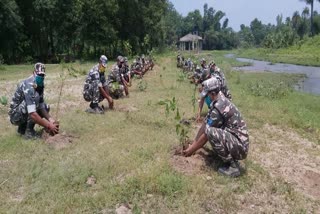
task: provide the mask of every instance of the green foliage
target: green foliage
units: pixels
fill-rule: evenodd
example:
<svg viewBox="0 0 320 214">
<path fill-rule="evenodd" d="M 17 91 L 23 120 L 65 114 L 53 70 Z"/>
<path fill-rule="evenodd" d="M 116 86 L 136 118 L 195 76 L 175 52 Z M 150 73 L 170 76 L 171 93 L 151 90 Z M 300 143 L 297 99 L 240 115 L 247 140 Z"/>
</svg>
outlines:
<svg viewBox="0 0 320 214">
<path fill-rule="evenodd" d="M 160 101 L 156 104 L 160 105 L 164 105 L 165 107 L 165 111 L 167 118 L 170 112 L 171 111 L 175 111 L 176 107 L 177 107 L 176 98 L 174 97 L 173 96 L 172 100 L 167 99 L 162 101 Z"/>
<path fill-rule="evenodd" d="M 262 96 L 271 99 L 279 99 L 285 97 L 287 97 L 290 92 L 292 91 L 291 87 L 283 82 L 274 82 L 262 80 L 255 82 L 251 82 L 247 83 L 247 88 L 248 92 L 255 96 Z"/>
<path fill-rule="evenodd" d="M 145 91 L 146 90 L 148 85 L 147 82 L 141 79 L 137 85 L 139 90 L 141 91 Z"/>
<path fill-rule="evenodd" d="M 159 101 L 158 104 L 159 105 L 164 105 L 165 107 L 165 113 L 167 118 L 171 112 L 175 112 L 175 113 L 174 119 L 176 124 L 175 126 L 177 135 L 180 143 L 183 144 L 184 144 L 189 137 L 188 136 L 189 131 L 189 127 L 182 122 L 180 112 L 178 106 L 177 108 L 177 103 L 175 97 L 173 97 L 172 100 L 167 99 L 163 101 Z"/>
<path fill-rule="evenodd" d="M 8 104 L 8 100 L 6 96 L 1 96 L 0 99 L 0 103 L 5 106 Z"/>
<path fill-rule="evenodd" d="M 311 38 L 305 38 L 301 40 L 295 45 L 286 48 L 274 49 L 267 49 L 263 48 L 255 49 L 248 49 L 239 51 L 237 55 L 241 57 L 256 59 L 261 60 L 274 62 L 278 62 L 302 65 L 320 66 L 320 50 L 318 47 L 320 44 L 320 34 Z"/>
<path fill-rule="evenodd" d="M 191 103 L 193 107 L 193 111 L 195 112 L 197 100 L 196 94 L 197 88 L 197 86 L 195 85 L 193 93 L 191 97 Z"/>
</svg>

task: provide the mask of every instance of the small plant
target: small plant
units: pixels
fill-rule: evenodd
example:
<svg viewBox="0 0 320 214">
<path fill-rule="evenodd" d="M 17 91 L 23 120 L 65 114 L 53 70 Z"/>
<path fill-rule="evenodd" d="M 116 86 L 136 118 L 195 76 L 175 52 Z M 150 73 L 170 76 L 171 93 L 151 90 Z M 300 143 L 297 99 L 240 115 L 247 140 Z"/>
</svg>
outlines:
<svg viewBox="0 0 320 214">
<path fill-rule="evenodd" d="M 57 105 L 55 119 L 58 120 L 59 113 L 60 109 L 60 105 L 62 94 L 63 89 L 67 75 L 74 77 L 77 77 L 73 71 L 76 70 L 71 66 L 69 66 L 64 63 L 61 63 L 61 70 L 59 74 L 60 85 L 59 86 L 59 92 Z M 65 71 L 66 69 L 68 72 L 67 74 Z"/>
<path fill-rule="evenodd" d="M 193 95 L 192 93 L 191 102 L 191 103 L 193 107 L 193 111 L 195 112 L 196 104 L 196 99 L 197 101 L 196 97 L 196 93 L 197 87 L 195 84 Z"/>
<path fill-rule="evenodd" d="M 0 99 L 0 103 L 5 106 L 8 104 L 8 100 L 6 96 L 2 96 Z"/>
<path fill-rule="evenodd" d="M 172 99 L 172 100 L 167 99 L 163 101 L 159 101 L 158 104 L 159 105 L 165 105 L 165 110 L 166 116 L 167 118 L 170 112 L 171 111 L 175 111 L 177 103 L 176 104 L 176 100 L 174 96 Z"/>
<path fill-rule="evenodd" d="M 181 123 L 181 116 L 179 110 L 178 106 L 177 108 L 177 103 L 175 97 L 173 97 L 172 100 L 167 99 L 163 101 L 158 102 L 159 105 L 165 105 L 165 109 L 166 115 L 167 118 L 170 112 L 175 112 L 175 116 L 174 118 L 176 122 L 175 129 L 176 127 L 176 133 L 181 144 L 182 145 L 184 145 L 187 140 L 189 139 L 188 135 L 189 131 L 188 126 L 183 123 Z"/>
<path fill-rule="evenodd" d="M 147 82 L 141 79 L 138 84 L 138 87 L 140 91 L 145 91 L 147 88 Z"/>
<path fill-rule="evenodd" d="M 59 74 L 59 79 L 60 81 L 59 92 L 57 105 L 55 119 L 58 120 L 59 113 L 60 109 L 60 105 L 62 94 L 63 87 L 65 82 L 66 76 L 64 71 L 67 67 L 69 71 L 69 68 L 64 64 L 66 63 L 62 63 L 61 66 L 61 72 Z"/>
<path fill-rule="evenodd" d="M 183 146 L 189 138 L 188 135 L 189 131 L 188 126 L 183 123 L 181 123 L 181 118 L 178 107 L 177 109 L 175 118 L 176 122 L 176 133 L 178 137 L 180 144 Z"/>
</svg>

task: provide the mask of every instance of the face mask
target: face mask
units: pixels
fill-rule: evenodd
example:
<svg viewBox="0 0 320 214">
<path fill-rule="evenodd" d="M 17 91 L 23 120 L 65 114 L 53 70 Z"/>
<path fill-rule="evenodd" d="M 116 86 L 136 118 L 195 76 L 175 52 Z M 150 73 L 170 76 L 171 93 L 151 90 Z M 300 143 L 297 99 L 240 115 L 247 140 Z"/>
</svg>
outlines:
<svg viewBox="0 0 320 214">
<path fill-rule="evenodd" d="M 44 85 L 44 77 L 36 75 L 35 78 L 35 83 L 38 85 L 36 86 L 43 87 Z"/>
<path fill-rule="evenodd" d="M 102 66 L 100 66 L 99 71 L 100 73 L 104 73 L 105 72 L 105 68 Z"/>
</svg>

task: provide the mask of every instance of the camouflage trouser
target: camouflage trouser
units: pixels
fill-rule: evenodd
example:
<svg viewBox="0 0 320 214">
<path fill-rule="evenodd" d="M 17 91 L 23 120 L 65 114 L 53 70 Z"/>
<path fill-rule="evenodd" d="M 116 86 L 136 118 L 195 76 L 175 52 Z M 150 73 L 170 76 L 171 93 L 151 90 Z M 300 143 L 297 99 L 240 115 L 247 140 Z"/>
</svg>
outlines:
<svg viewBox="0 0 320 214">
<path fill-rule="evenodd" d="M 219 128 L 209 127 L 206 131 L 208 138 L 209 141 L 212 146 L 214 151 L 217 153 L 220 158 L 226 162 L 228 162 L 232 160 L 241 160 L 246 158 L 248 152 L 249 144 L 240 142 L 239 139 L 232 134 L 231 133 Z"/>
<path fill-rule="evenodd" d="M 14 125 L 18 126 L 26 123 L 31 120 L 28 113 L 27 112 L 26 102 L 24 101 L 17 106 L 17 107 L 13 109 L 10 109 L 8 113 L 9 114 L 10 122 Z M 50 107 L 46 104 L 45 103 L 45 107 L 48 113 L 50 111 Z M 43 116 L 38 110 L 37 112 L 42 118 Z"/>
<path fill-rule="evenodd" d="M 111 97 L 117 99 L 123 96 L 124 88 L 125 87 L 117 82 L 112 82 L 108 84 L 108 86 Z"/>
<path fill-rule="evenodd" d="M 88 102 L 97 103 L 101 102 L 104 98 L 100 92 L 99 90 L 98 83 L 92 82 L 91 84 L 89 83 L 85 83 L 84 86 L 83 95 L 84 99 Z"/>
<path fill-rule="evenodd" d="M 14 125 L 19 125 L 27 123 L 28 119 L 28 115 L 27 110 L 26 103 L 24 100 L 23 102 L 19 104 L 16 108 L 12 109 L 10 109 L 8 113 L 10 118 L 10 122 Z"/>
</svg>

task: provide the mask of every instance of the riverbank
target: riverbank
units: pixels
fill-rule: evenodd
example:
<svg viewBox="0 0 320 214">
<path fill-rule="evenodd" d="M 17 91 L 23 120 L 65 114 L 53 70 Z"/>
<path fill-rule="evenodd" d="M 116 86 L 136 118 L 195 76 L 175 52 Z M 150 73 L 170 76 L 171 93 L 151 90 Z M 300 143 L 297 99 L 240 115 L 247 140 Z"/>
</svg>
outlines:
<svg viewBox="0 0 320 214">
<path fill-rule="evenodd" d="M 278 49 L 265 49 L 261 48 L 255 49 L 242 49 L 235 51 L 237 57 L 240 57 L 253 59 L 267 61 L 274 63 L 286 63 L 298 65 L 315 66 L 320 66 L 320 36 L 315 36 L 315 37 L 300 41 L 297 45 L 288 48 Z"/>
</svg>

